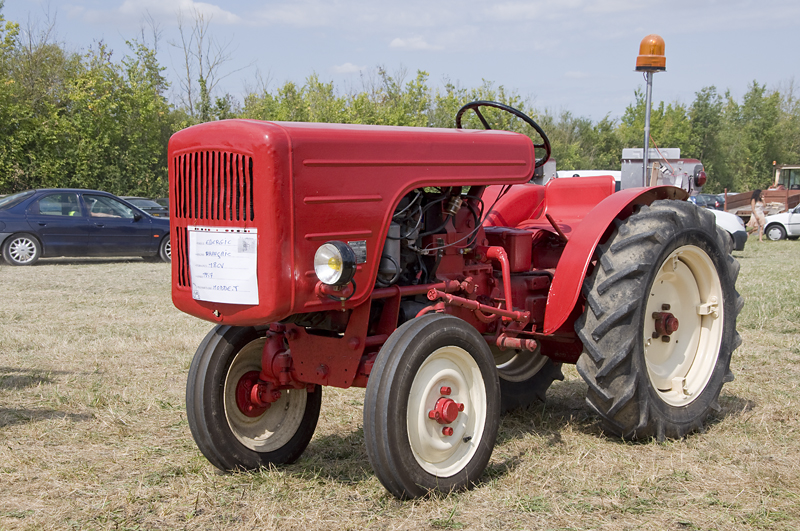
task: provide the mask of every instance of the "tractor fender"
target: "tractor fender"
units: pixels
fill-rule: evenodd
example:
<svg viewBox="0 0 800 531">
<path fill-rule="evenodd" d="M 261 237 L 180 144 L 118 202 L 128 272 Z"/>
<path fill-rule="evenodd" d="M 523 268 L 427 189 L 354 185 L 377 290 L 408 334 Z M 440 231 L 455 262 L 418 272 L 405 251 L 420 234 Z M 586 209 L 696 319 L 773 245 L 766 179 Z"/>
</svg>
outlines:
<svg viewBox="0 0 800 531">
<path fill-rule="evenodd" d="M 685 191 L 671 185 L 646 188 L 631 188 L 613 194 L 604 199 L 588 212 L 582 221 L 571 234 L 559 260 L 548 295 L 543 327 L 543 334 L 552 334 L 566 323 L 579 300 L 582 285 L 598 244 L 616 219 L 624 219 L 631 215 L 636 205 L 648 205 L 659 199 L 668 199 L 685 200 L 690 195 Z"/>
</svg>

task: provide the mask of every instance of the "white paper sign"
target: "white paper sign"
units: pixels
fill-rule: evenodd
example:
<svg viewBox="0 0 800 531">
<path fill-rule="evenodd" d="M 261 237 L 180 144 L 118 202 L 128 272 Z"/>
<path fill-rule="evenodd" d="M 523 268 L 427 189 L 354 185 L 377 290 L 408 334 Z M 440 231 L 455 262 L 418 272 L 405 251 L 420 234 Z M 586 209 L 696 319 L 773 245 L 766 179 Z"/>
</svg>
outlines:
<svg viewBox="0 0 800 531">
<path fill-rule="evenodd" d="M 257 229 L 188 226 L 191 284 L 193 298 L 197 300 L 222 303 L 255 305 L 259 303 L 257 275 Z"/>
</svg>

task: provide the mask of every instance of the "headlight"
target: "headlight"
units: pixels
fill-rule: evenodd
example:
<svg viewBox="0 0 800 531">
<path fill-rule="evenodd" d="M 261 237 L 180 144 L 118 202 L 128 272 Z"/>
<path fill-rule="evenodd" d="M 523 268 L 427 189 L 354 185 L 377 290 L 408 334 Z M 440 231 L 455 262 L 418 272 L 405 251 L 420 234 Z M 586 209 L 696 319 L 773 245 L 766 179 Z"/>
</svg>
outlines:
<svg viewBox="0 0 800 531">
<path fill-rule="evenodd" d="M 746 228 L 746 226 L 742 218 L 737 215 L 736 217 L 736 221 L 737 219 L 739 225 L 743 228 Z"/>
<path fill-rule="evenodd" d="M 314 261 L 314 266 L 315 272 L 320 281 L 325 284 L 330 285 L 340 286 L 349 284 L 353 278 L 356 270 L 356 257 L 354 251 L 346 243 L 339 241 L 330 241 L 319 247 L 315 254 Z"/>
</svg>

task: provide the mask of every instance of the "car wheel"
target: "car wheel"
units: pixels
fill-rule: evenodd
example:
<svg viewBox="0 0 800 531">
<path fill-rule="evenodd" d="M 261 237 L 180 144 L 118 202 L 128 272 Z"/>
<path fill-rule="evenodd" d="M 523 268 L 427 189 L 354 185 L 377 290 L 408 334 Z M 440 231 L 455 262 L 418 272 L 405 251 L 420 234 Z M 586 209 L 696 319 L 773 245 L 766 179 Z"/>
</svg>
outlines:
<svg viewBox="0 0 800 531">
<path fill-rule="evenodd" d="M 162 241 L 159 247 L 159 257 L 163 262 L 170 263 L 171 261 L 171 246 L 170 237 L 168 234 L 164 236 Z"/>
<path fill-rule="evenodd" d="M 786 231 L 782 226 L 777 224 L 773 224 L 766 228 L 765 233 L 768 239 L 772 241 L 778 241 L 786 238 Z"/>
<path fill-rule="evenodd" d="M 599 247 L 596 266 L 585 282 L 586 310 L 574 326 L 585 347 L 576 368 L 588 385 L 587 402 L 600 415 L 605 430 L 625 439 L 678 438 L 700 428 L 712 409 L 720 409 L 717 400 L 723 384 L 734 379 L 729 367 L 732 352 L 742 341 L 736 330 L 736 320 L 744 301 L 734 288 L 739 266 L 735 259 L 724 251 L 725 243 L 708 212 L 679 201 L 658 201 L 642 208 L 620 224 L 608 240 Z"/>
<path fill-rule="evenodd" d="M 2 251 L 4 259 L 11 265 L 18 266 L 27 266 L 32 265 L 38 261 L 42 254 L 41 245 L 36 237 L 27 233 L 21 233 L 10 236 L 4 243 Z"/>
</svg>

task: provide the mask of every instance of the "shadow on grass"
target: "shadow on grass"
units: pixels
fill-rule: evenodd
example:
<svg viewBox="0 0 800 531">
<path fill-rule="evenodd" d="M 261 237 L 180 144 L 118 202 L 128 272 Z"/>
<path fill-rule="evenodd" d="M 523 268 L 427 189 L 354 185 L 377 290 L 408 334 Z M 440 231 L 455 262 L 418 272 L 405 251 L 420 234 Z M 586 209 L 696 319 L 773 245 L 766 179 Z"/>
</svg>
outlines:
<svg viewBox="0 0 800 531">
<path fill-rule="evenodd" d="M 752 411 L 757 407 L 757 403 L 753 400 L 745 399 L 736 396 L 723 394 L 718 401 L 721 409 L 717 412 L 712 412 L 706 422 L 706 427 L 710 427 L 719 423 L 728 418 L 734 418 L 742 416 Z"/>
<path fill-rule="evenodd" d="M 500 445 L 534 435 L 546 441 L 548 447 L 563 444 L 562 433 L 567 429 L 612 441 L 619 444 L 652 444 L 652 439 L 637 442 L 625 441 L 603 432 L 599 418 L 585 402 L 586 384 L 579 379 L 555 383 L 548 393 L 547 403 L 537 402 L 526 408 L 513 411 L 503 416 L 499 430 L 496 444 Z M 284 472 L 298 479 L 308 480 L 312 478 L 344 485 L 358 485 L 372 480 L 374 476 L 366 452 L 363 428 L 358 428 L 355 432 L 337 433 L 315 437 L 297 463 L 286 467 L 280 467 Z M 706 427 L 711 427 L 727 418 L 741 415 L 755 408 L 755 402 L 724 394 L 720 399 L 721 410 L 712 414 L 706 422 Z M 523 462 L 523 454 L 509 456 L 502 460 L 491 462 L 478 482 L 478 486 L 508 475 Z"/>
<path fill-rule="evenodd" d="M 73 422 L 87 421 L 92 419 L 94 415 L 90 413 L 67 413 L 60 411 L 49 409 L 28 409 L 20 408 L 16 409 L 8 408 L 0 408 L 0 428 L 21 424 L 38 422 L 44 420 L 51 420 L 55 419 Z"/>
<path fill-rule="evenodd" d="M 309 469 L 314 470 L 316 475 L 343 484 L 358 484 L 371 479 L 374 475 L 369 463 L 364 438 L 363 428 L 359 427 L 356 431 L 344 434 L 332 434 L 314 438 L 309 445 L 293 473 L 299 477 L 308 478 Z"/>
<path fill-rule="evenodd" d="M 53 383 L 53 375 L 72 374 L 68 371 L 57 371 L 37 369 L 29 369 L 14 367 L 0 367 L 0 390 L 18 390 L 43 384 Z"/>
<path fill-rule="evenodd" d="M 562 382 L 555 382 L 548 394 L 547 403 L 537 402 L 527 408 L 510 412 L 504 417 L 498 436 L 498 444 L 530 434 L 534 434 L 547 440 L 549 445 L 560 444 L 562 431 L 568 426 L 574 431 L 597 437 L 601 437 L 620 444 L 650 444 L 653 440 L 647 439 L 636 441 L 624 440 L 604 430 L 601 419 L 585 401 L 587 386 L 581 379 Z M 754 409 L 757 405 L 754 401 L 727 394 L 724 389 L 718 401 L 721 410 L 711 412 L 705 421 L 701 431 L 705 431 L 729 418 L 739 417 Z M 686 436 L 691 438 L 695 432 Z"/>
</svg>

